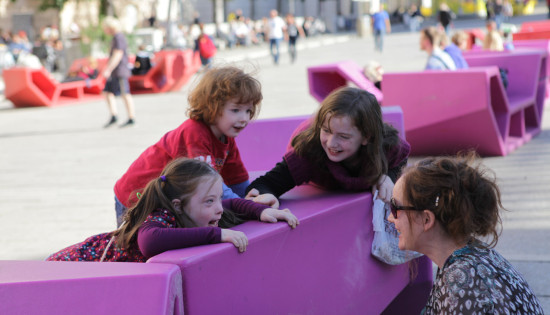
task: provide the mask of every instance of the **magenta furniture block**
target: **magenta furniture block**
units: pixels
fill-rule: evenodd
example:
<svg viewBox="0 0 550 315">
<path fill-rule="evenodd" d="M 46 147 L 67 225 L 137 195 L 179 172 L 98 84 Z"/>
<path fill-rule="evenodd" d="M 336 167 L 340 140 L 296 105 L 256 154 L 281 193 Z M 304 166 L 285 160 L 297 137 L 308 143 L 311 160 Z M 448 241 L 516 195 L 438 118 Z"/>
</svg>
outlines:
<svg viewBox="0 0 550 315">
<path fill-rule="evenodd" d="M 163 264 L 78 262 L 14 261 L 0 261 L 0 314 L 23 314 L 27 315 L 40 314 L 139 314 L 147 315 L 154 314 L 183 314 L 182 278 L 179 270 L 176 266 Z"/>
<path fill-rule="evenodd" d="M 326 192 L 307 185 L 295 188 L 281 197 L 282 207 L 291 208 L 302 223 L 293 231 L 286 223 L 269 224 L 257 222 L 247 222 L 233 229 L 243 231 L 249 238 L 249 247 L 245 253 L 239 253 L 233 245 L 225 243 L 170 251 L 151 258 L 147 263 L 164 263 L 175 264 L 180 267 L 183 279 L 184 310 L 186 314 L 380 314 L 409 284 L 409 265 L 389 266 L 377 260 L 369 254 L 373 237 L 372 224 L 372 197 L 370 193 L 348 194 Z M 424 285 L 422 290 L 417 286 L 413 291 L 423 296 L 413 301 L 403 299 L 393 306 L 403 313 L 419 312 L 426 302 L 432 280 L 431 263 L 427 258 L 420 258 L 418 281 Z"/>
<path fill-rule="evenodd" d="M 334 90 L 340 87 L 349 85 L 350 83 L 373 94 L 381 104 L 383 97 L 382 93 L 363 73 L 363 68 L 352 61 L 344 61 L 336 63 L 310 67 L 308 69 L 308 75 L 310 94 L 320 102 Z"/>
<path fill-rule="evenodd" d="M 508 71 L 508 79 L 509 83 L 506 92 L 511 117 L 510 136 L 520 143 L 527 142 L 541 131 L 541 124 L 545 99 L 547 94 L 548 72 L 547 50 L 523 48 L 511 51 L 499 52 L 494 54 L 480 55 L 466 55 L 465 59 L 471 67 L 484 66 L 497 66 Z M 546 46 L 548 48 L 548 40 Z"/>
<path fill-rule="evenodd" d="M 550 40 L 544 39 L 539 40 L 524 40 L 512 42 L 516 50 L 542 50 L 546 52 L 547 58 L 550 56 Z M 541 74 L 540 79 L 545 82 L 546 88 L 546 92 L 545 96 L 547 101 L 550 97 L 550 62 L 547 60 L 546 63 L 546 67 L 543 72 L 541 69 Z"/>
<path fill-rule="evenodd" d="M 241 158 L 248 171 L 264 171 L 269 170 L 282 160 L 294 130 L 304 121 L 310 116 L 295 116 L 291 117 L 267 119 L 253 121 L 235 138 L 240 152 Z"/>
<path fill-rule="evenodd" d="M 413 155 L 425 155 L 454 154 L 461 150 L 474 149 L 480 154 L 486 156 L 504 156 L 523 144 L 540 132 L 541 116 L 546 84 L 540 79 L 546 77 L 546 55 L 541 51 L 517 51 L 508 53 L 490 54 L 468 54 L 464 57 L 472 68 L 458 71 L 429 71 L 410 73 L 388 73 L 384 75 L 383 93 L 387 104 L 397 104 L 403 109 L 407 136 Z M 509 87 L 505 90 L 496 65 L 508 70 Z M 489 64 L 493 67 L 480 67 Z"/>
</svg>

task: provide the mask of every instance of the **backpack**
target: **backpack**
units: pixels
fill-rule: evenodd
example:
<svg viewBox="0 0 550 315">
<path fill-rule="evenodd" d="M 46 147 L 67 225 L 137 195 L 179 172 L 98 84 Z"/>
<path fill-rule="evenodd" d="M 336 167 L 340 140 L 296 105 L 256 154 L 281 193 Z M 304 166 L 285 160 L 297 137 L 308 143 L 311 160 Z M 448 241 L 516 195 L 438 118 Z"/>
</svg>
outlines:
<svg viewBox="0 0 550 315">
<path fill-rule="evenodd" d="M 206 35 L 202 35 L 199 40 L 199 50 L 201 57 L 206 59 L 210 58 L 214 56 L 217 50 L 217 49 L 210 37 Z"/>
</svg>

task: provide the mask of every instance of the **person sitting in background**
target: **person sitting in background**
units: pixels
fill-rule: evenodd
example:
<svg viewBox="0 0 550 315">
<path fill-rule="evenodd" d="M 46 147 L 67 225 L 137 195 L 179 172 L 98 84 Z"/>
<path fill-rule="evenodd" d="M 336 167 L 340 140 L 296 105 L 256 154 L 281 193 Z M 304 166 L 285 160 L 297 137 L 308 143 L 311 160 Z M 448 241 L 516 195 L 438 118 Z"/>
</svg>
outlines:
<svg viewBox="0 0 550 315">
<path fill-rule="evenodd" d="M 89 80 L 97 78 L 99 73 L 97 60 L 92 57 L 88 57 L 88 64 L 82 64 L 75 70 L 69 72 L 66 77 L 62 82 L 85 81 L 89 81 Z"/>
<path fill-rule="evenodd" d="M 455 32 L 451 39 L 451 40 L 461 51 L 465 51 L 468 50 L 468 46 L 469 36 L 466 32 L 462 31 L 458 31 L 456 32 Z"/>
<path fill-rule="evenodd" d="M 468 64 L 464 58 L 462 52 L 460 48 L 452 42 L 450 42 L 446 34 L 442 30 L 439 35 L 440 35 L 440 46 L 443 50 L 445 52 L 450 56 L 455 64 L 456 69 L 464 69 L 468 68 Z"/>
<path fill-rule="evenodd" d="M 382 78 L 384 71 L 382 67 L 378 62 L 374 61 L 369 61 L 365 67 L 364 69 L 364 73 L 367 78 L 379 89 L 381 90 L 381 84 Z"/>
<path fill-rule="evenodd" d="M 137 48 L 139 49 L 137 53 L 136 54 L 134 65 L 132 72 L 133 75 L 145 75 L 152 67 L 152 61 L 151 63 L 152 56 L 150 52 L 146 50 L 146 49 L 145 45 L 141 45 Z"/>
<path fill-rule="evenodd" d="M 483 41 L 483 48 L 484 50 L 497 51 L 503 51 L 504 49 L 504 45 L 502 37 L 498 31 L 496 30 L 491 30 L 485 37 Z"/>
<path fill-rule="evenodd" d="M 429 55 L 425 70 L 456 70 L 456 66 L 453 60 L 447 53 L 440 49 L 440 36 L 439 31 L 433 26 L 422 29 L 420 33 L 420 49 L 426 51 Z"/>
</svg>

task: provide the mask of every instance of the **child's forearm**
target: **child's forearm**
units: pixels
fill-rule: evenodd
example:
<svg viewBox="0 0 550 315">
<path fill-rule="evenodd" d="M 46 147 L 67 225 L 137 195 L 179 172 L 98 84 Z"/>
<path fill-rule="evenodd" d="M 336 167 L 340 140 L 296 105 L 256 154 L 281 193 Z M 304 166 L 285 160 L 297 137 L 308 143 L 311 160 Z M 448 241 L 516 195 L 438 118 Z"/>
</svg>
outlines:
<svg viewBox="0 0 550 315">
<path fill-rule="evenodd" d="M 221 229 L 217 227 L 183 228 L 169 228 L 163 227 L 160 223 L 150 222 L 145 222 L 140 228 L 138 232 L 138 246 L 143 255 L 148 258 L 169 250 L 184 248 L 201 245 L 219 243 L 221 242 Z"/>
</svg>

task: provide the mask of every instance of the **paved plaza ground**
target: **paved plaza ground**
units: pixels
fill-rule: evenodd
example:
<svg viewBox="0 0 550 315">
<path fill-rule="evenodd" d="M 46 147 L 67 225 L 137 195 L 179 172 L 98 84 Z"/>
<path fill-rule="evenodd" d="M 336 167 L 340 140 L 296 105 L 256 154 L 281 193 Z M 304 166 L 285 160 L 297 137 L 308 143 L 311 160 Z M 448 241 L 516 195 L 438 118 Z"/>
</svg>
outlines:
<svg viewBox="0 0 550 315">
<path fill-rule="evenodd" d="M 108 119 L 107 107 L 103 101 L 99 101 L 53 108 L 14 109 L 7 100 L 0 101 L 0 260 L 43 259 L 49 254 L 92 235 L 113 230 L 115 226 L 115 220 L 113 187 L 115 182 L 146 147 L 156 142 L 164 133 L 175 128 L 186 119 L 186 98 L 190 84 L 178 92 L 156 95 L 136 95 L 137 125 L 129 128 L 101 128 Z M 374 52 L 372 37 L 359 38 L 352 34 L 330 35 L 301 41 L 297 62 L 293 65 L 285 52 L 279 66 L 272 65 L 265 47 L 219 51 L 216 63 L 234 63 L 249 69 L 255 69 L 263 86 L 264 98 L 259 119 L 311 114 L 319 104 L 309 95 L 307 81 L 307 67 L 345 60 L 352 60 L 362 65 L 373 59 L 382 64 L 386 72 L 423 70 L 427 55 L 418 48 L 418 33 L 403 32 L 403 27 L 395 26 L 394 33 L 386 37 L 384 54 Z M 541 300 L 546 312 L 550 313 L 550 244 L 547 240 L 550 236 L 550 118 L 547 103 L 542 134 L 506 157 L 483 158 L 484 163 L 495 171 L 503 194 L 503 204 L 508 211 L 503 214 L 503 231 L 497 249 L 520 270 Z M 483 27 L 485 21 L 478 19 L 454 21 L 457 28 Z M 512 18 L 511 23 L 518 24 L 525 20 L 542 19 L 547 18 L 541 8 L 535 16 Z M 119 104 L 122 121 L 126 119 L 123 105 Z"/>
</svg>

